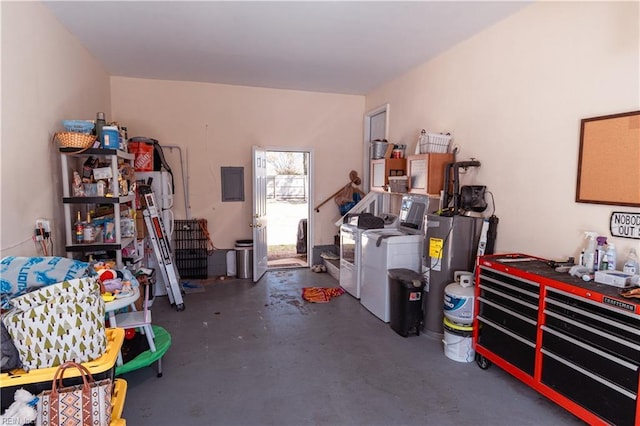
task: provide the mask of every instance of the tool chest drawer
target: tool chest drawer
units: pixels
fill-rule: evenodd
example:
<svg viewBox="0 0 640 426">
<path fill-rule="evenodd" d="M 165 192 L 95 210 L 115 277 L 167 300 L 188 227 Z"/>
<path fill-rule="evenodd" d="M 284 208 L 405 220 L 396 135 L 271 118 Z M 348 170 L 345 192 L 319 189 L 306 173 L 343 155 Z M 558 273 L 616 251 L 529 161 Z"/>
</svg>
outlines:
<svg viewBox="0 0 640 426">
<path fill-rule="evenodd" d="M 535 353 L 535 343 L 527 340 L 490 320 L 478 314 L 479 328 L 477 342 L 481 346 L 495 354 L 529 375 L 534 375 Z"/>
<path fill-rule="evenodd" d="M 535 344 L 537 329 L 537 324 L 536 320 L 509 309 L 500 304 L 481 296 L 479 299 L 480 305 L 479 314 L 485 319 L 493 322 Z"/>
<path fill-rule="evenodd" d="M 479 274 L 480 288 L 488 292 L 484 295 L 490 299 L 498 297 L 508 300 L 512 303 L 513 310 L 519 311 L 524 307 L 533 307 L 534 312 L 531 317 L 535 320 L 537 317 L 535 310 L 537 310 L 539 303 L 540 286 L 536 282 L 512 276 L 496 271 L 483 268 Z"/>
<path fill-rule="evenodd" d="M 545 323 L 542 327 L 542 383 L 595 412 L 600 416 L 617 425 L 634 424 L 637 401 L 640 365 L 640 320 L 637 315 L 554 288 L 548 288 L 545 297 Z"/>
<path fill-rule="evenodd" d="M 617 356 L 585 343 L 579 341 L 569 336 L 543 326 L 543 330 L 542 349 L 549 353 L 553 353 L 564 360 L 572 366 L 578 367 L 588 372 L 602 377 L 606 377 L 607 381 L 634 393 L 638 392 L 638 374 L 639 368 L 638 364 L 631 363 Z"/>
<path fill-rule="evenodd" d="M 490 350 L 529 375 L 533 375 L 534 370 L 539 297 L 540 285 L 532 281 L 522 279 L 496 271 L 482 268 L 479 277 L 478 318 L 480 325 L 478 332 L 478 344 Z"/>
<path fill-rule="evenodd" d="M 610 423 L 619 426 L 634 425 L 637 400 L 637 395 L 624 389 L 614 385 L 602 377 L 591 373 L 542 348 L 542 360 L 543 364 L 541 382 Z M 635 380 L 639 378 L 636 373 Z"/>
<path fill-rule="evenodd" d="M 598 335 L 606 338 L 612 342 L 620 341 L 629 342 L 640 342 L 640 319 L 638 315 L 570 294 L 561 290 L 548 287 L 545 299 L 545 312 L 549 317 L 563 319 L 569 324 L 579 323 L 592 332 L 591 336 Z M 631 358 L 640 361 L 640 349 L 636 344 L 636 356 Z M 612 347 L 610 351 L 617 353 L 620 347 Z M 584 337 L 588 341 L 592 338 L 596 339 L 596 337 Z M 600 344 L 607 346 L 606 340 Z"/>
<path fill-rule="evenodd" d="M 640 339 L 626 340 L 602 330 L 575 319 L 565 317 L 548 309 L 545 309 L 545 325 L 547 329 L 558 331 L 575 339 L 612 354 L 631 363 L 640 364 Z"/>
<path fill-rule="evenodd" d="M 545 300 L 545 323 L 548 328 L 568 335 L 579 341 L 634 364 L 640 365 L 640 319 L 637 315 L 572 295 L 557 289 L 549 288 Z"/>
</svg>

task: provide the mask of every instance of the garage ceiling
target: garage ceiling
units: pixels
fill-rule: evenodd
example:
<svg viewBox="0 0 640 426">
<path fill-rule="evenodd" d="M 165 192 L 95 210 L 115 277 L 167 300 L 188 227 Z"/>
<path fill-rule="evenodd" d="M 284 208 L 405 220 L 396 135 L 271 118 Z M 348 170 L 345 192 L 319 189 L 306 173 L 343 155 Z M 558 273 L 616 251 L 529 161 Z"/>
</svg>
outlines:
<svg viewBox="0 0 640 426">
<path fill-rule="evenodd" d="M 202 82 L 363 95 L 393 79 L 530 4 L 532 2 L 498 1 L 317 1 L 196 1 L 157 2 L 153 1 L 48 1 L 44 3 L 70 32 L 115 76 Z"/>
</svg>

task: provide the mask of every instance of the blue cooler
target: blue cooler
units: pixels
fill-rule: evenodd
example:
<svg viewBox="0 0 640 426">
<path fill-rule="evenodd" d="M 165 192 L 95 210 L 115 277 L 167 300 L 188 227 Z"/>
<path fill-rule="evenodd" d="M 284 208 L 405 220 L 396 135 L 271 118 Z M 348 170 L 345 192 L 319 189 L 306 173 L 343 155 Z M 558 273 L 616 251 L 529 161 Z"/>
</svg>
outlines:
<svg viewBox="0 0 640 426">
<path fill-rule="evenodd" d="M 119 149 L 120 143 L 120 137 L 118 129 L 116 126 L 104 126 L 102 129 L 102 138 L 101 145 L 102 143 L 102 148 L 107 149 Z"/>
</svg>

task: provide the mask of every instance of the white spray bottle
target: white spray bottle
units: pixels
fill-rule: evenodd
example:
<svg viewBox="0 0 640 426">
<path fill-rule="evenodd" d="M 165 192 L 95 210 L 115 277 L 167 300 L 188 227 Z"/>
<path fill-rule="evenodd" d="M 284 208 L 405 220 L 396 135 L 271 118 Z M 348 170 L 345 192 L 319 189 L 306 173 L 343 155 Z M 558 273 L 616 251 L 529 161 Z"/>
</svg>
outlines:
<svg viewBox="0 0 640 426">
<path fill-rule="evenodd" d="M 589 240 L 587 246 L 584 253 L 584 266 L 588 268 L 592 272 L 594 271 L 596 256 L 596 239 L 599 233 L 590 231 L 585 231 L 585 238 Z"/>
</svg>

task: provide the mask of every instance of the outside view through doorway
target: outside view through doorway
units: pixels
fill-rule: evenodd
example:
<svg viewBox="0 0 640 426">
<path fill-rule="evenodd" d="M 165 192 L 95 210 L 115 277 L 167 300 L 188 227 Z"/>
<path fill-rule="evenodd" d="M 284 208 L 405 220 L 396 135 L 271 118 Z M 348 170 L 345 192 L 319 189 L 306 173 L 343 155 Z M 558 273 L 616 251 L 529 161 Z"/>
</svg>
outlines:
<svg viewBox="0 0 640 426">
<path fill-rule="evenodd" d="M 267 247 L 268 268 L 304 267 L 308 265 L 307 260 L 307 223 L 309 207 L 308 180 L 308 153 L 298 152 L 267 151 L 267 212 L 268 220 Z"/>
</svg>

